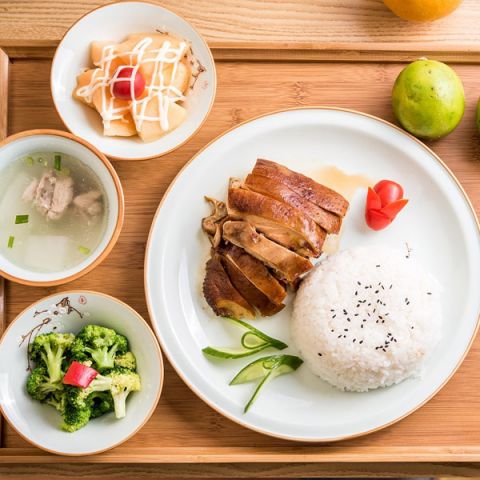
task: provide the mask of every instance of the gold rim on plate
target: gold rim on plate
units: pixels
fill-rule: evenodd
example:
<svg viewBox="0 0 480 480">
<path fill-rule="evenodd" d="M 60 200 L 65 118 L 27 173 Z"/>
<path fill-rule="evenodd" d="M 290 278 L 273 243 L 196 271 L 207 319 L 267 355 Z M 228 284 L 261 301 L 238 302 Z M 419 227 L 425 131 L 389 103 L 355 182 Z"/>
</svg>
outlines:
<svg viewBox="0 0 480 480">
<path fill-rule="evenodd" d="M 326 106 L 305 106 L 277 110 L 259 115 L 238 124 L 222 133 L 209 142 L 194 155 L 181 169 L 170 184 L 164 194 L 155 213 L 147 240 L 144 267 L 144 283 L 147 307 L 151 319 L 155 318 L 151 306 L 147 281 L 148 264 L 147 260 L 153 233 L 153 229 L 164 202 L 176 182 L 190 164 L 211 145 L 229 133 L 244 125 L 269 116 L 296 110 L 329 110 L 350 113 L 369 118 L 392 128 L 414 141 L 430 154 L 447 173 L 458 187 L 471 211 L 477 227 L 477 231 L 480 236 L 480 226 L 478 218 L 471 202 L 462 185 L 450 169 L 440 158 L 437 154 L 417 138 L 392 123 L 373 115 L 346 108 Z M 220 409 L 202 393 L 192 386 L 189 381 L 177 365 L 172 355 L 169 354 L 157 327 L 156 322 L 152 321 L 152 325 L 164 353 L 176 372 L 193 393 L 213 409 L 223 416 L 243 427 L 271 437 L 303 443 L 327 443 L 356 438 L 370 434 L 388 427 L 402 420 L 416 411 L 432 399 L 449 381 L 463 362 L 471 347 L 478 331 L 480 324 L 480 317 L 478 317 L 472 336 L 462 356 L 450 374 L 432 394 L 409 411 L 398 418 L 378 427 L 354 434 L 324 439 L 312 439 L 296 438 L 286 435 L 276 434 L 240 421 L 233 415 Z"/>
</svg>

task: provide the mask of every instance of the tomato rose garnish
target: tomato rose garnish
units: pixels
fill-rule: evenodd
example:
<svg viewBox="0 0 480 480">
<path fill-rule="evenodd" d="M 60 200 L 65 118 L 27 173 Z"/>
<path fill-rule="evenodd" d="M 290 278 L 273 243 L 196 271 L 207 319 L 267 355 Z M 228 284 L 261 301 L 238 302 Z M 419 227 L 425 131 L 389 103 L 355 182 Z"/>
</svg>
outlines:
<svg viewBox="0 0 480 480">
<path fill-rule="evenodd" d="M 367 225 L 374 230 L 380 230 L 385 228 L 390 225 L 397 215 L 405 206 L 409 201 L 403 198 L 403 188 L 398 183 L 388 180 L 382 180 L 375 185 L 373 189 L 369 188 L 367 194 L 365 216 Z"/>
</svg>

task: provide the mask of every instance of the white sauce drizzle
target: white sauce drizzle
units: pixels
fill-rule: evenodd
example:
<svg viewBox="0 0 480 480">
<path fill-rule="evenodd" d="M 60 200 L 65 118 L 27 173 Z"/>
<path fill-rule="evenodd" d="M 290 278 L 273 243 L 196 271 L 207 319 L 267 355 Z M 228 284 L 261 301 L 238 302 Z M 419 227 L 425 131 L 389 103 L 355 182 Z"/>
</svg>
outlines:
<svg viewBox="0 0 480 480">
<path fill-rule="evenodd" d="M 84 97 L 88 104 L 92 102 L 94 93 L 101 88 L 101 109 L 100 114 L 106 128 L 110 127 L 111 120 L 120 120 L 127 123 L 126 114 L 131 113 L 137 132 L 141 130 L 144 121 L 159 122 L 162 131 L 169 130 L 168 114 L 171 104 L 185 99 L 183 93 L 173 85 L 178 71 L 178 66 L 186 51 L 187 43 L 182 41 L 177 48 L 173 48 L 170 41 L 165 40 L 160 48 L 148 50 L 153 41 L 151 37 L 146 37 L 135 45 L 131 51 L 121 54 L 129 57 L 129 65 L 120 65 L 115 72 L 111 72 L 112 61 L 120 57 L 115 51 L 115 45 L 107 45 L 103 47 L 101 59 L 95 64 L 98 68 L 93 73 L 88 85 L 78 88 L 76 92 L 77 96 Z M 150 83 L 145 86 L 146 95 L 140 99 L 135 99 L 134 90 L 134 79 L 139 68 L 148 63 L 154 64 Z M 115 98 L 113 94 L 114 83 L 130 81 L 131 100 L 124 106 L 114 108 Z M 157 99 L 159 116 L 149 116 L 145 114 L 147 106 L 152 99 Z M 165 83 L 164 68 L 167 64 L 172 64 L 171 76 L 168 84 Z M 126 68 L 134 68 L 130 78 L 119 78 L 120 72 Z M 144 58 L 146 53 L 155 55 L 151 58 Z M 107 99 L 107 88 L 111 97 Z"/>
</svg>

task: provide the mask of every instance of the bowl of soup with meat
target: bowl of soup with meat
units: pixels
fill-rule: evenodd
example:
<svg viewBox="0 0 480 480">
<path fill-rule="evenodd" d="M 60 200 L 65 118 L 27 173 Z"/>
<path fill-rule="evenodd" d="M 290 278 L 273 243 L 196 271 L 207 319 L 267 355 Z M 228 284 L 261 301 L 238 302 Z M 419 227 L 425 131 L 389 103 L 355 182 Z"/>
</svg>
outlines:
<svg viewBox="0 0 480 480">
<path fill-rule="evenodd" d="M 87 142 L 68 133 L 54 130 L 32 130 L 13 135 L 0 143 L 0 274 L 10 280 L 29 285 L 57 285 L 71 281 L 90 271 L 106 257 L 118 239 L 123 222 L 124 207 L 123 192 L 119 178 L 107 158 Z"/>
</svg>

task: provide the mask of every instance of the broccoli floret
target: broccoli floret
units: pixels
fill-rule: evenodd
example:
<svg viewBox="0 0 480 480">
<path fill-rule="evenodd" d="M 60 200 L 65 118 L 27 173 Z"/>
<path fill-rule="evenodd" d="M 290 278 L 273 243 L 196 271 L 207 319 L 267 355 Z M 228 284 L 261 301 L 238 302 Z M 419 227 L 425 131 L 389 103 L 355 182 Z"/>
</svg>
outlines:
<svg viewBox="0 0 480 480">
<path fill-rule="evenodd" d="M 50 383 L 60 382 L 63 376 L 62 365 L 67 355 L 68 351 L 74 340 L 75 336 L 69 333 L 50 333 L 46 334 L 41 334 L 36 336 L 34 342 L 30 345 L 29 352 L 30 357 L 38 366 L 46 366 Z"/>
<path fill-rule="evenodd" d="M 65 409 L 66 399 L 65 393 L 63 390 L 59 390 L 49 394 L 43 401 L 43 402 L 52 406 L 58 411 L 63 414 L 63 413 Z"/>
<path fill-rule="evenodd" d="M 114 404 L 112 396 L 110 392 L 94 392 L 89 395 L 88 400 L 90 404 L 91 410 L 91 418 L 97 418 L 101 416 L 106 413 L 114 411 Z"/>
<path fill-rule="evenodd" d="M 114 363 L 116 367 L 120 367 L 125 368 L 129 370 L 135 371 L 136 369 L 136 359 L 133 353 L 129 351 L 122 355 L 119 355 L 115 358 Z"/>
<path fill-rule="evenodd" d="M 79 361 L 84 361 L 90 357 L 95 363 L 96 369 L 101 370 L 110 369 L 114 367 L 114 363 L 116 355 L 124 355 L 128 350 L 128 340 L 123 335 L 117 334 L 114 330 L 96 325 L 86 325 L 79 333 L 76 338 L 72 347 L 72 354 L 73 358 Z"/>
<path fill-rule="evenodd" d="M 44 401 L 51 393 L 60 392 L 63 390 L 63 386 L 61 382 L 51 382 L 46 366 L 39 366 L 34 369 L 28 378 L 26 386 L 28 394 L 35 400 Z"/>
<path fill-rule="evenodd" d="M 63 421 L 60 427 L 65 431 L 70 432 L 74 432 L 85 426 L 91 418 L 91 409 L 89 405 L 79 406 L 75 404 L 68 401 L 68 395 L 66 400 L 65 407 L 62 415 Z"/>
<path fill-rule="evenodd" d="M 112 371 L 108 375 L 112 380 L 111 393 L 113 398 L 114 404 L 115 415 L 117 419 L 125 417 L 126 411 L 126 400 L 130 392 L 140 391 L 141 385 L 140 376 L 136 373 L 129 370 L 119 368 Z"/>
</svg>

